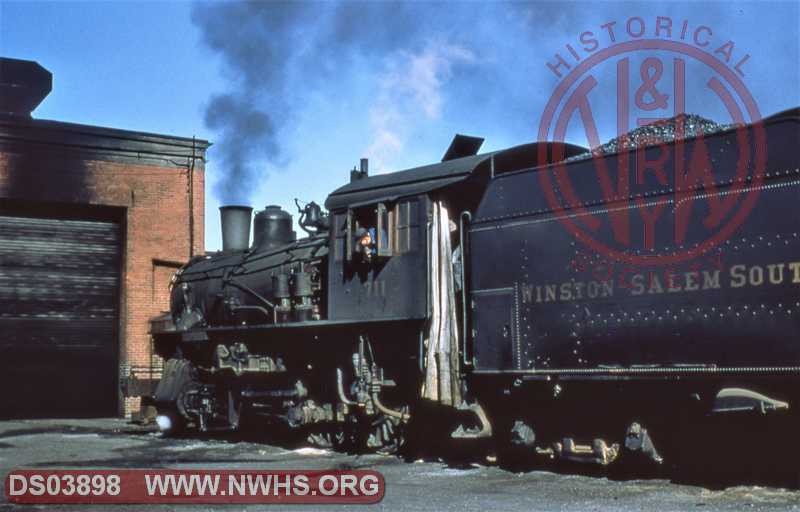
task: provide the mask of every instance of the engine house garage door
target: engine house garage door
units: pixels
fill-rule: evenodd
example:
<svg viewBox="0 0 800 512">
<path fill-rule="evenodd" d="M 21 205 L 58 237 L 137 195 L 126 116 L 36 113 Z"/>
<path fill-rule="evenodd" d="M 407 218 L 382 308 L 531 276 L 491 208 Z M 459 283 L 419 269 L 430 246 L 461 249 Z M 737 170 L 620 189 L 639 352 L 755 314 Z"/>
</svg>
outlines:
<svg viewBox="0 0 800 512">
<path fill-rule="evenodd" d="M 119 223 L 111 220 L 80 220 L 15 216 L 4 211 L 0 213 L 0 418 L 117 416 L 119 302 L 121 235 Z"/>
</svg>

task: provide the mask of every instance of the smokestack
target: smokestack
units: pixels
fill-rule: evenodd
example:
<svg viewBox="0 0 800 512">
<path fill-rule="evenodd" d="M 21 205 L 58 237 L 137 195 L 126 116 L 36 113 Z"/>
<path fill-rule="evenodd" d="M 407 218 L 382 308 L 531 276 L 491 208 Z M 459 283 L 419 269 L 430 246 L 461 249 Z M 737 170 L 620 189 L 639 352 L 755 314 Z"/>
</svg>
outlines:
<svg viewBox="0 0 800 512">
<path fill-rule="evenodd" d="M 235 252 L 247 250 L 250 245 L 249 241 L 252 211 L 252 207 L 246 206 L 222 206 L 220 209 L 222 236 L 222 248 L 223 252 Z"/>
</svg>

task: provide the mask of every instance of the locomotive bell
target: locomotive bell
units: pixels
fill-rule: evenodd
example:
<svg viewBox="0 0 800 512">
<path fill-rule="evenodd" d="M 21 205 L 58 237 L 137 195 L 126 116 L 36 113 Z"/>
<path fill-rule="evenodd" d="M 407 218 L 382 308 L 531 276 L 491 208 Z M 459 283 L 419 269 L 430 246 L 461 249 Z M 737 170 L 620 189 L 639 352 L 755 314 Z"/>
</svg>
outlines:
<svg viewBox="0 0 800 512">
<path fill-rule="evenodd" d="M 269 205 L 263 210 L 256 213 L 254 223 L 254 237 L 253 246 L 256 251 L 261 251 L 274 249 L 292 242 L 296 240 L 296 233 L 292 230 L 293 220 L 292 215 L 280 208 L 282 207 L 275 205 Z"/>
<path fill-rule="evenodd" d="M 220 206 L 222 237 L 222 246 L 223 252 L 231 252 L 244 251 L 249 248 L 249 243 L 251 222 L 252 208 L 248 206 Z"/>
</svg>

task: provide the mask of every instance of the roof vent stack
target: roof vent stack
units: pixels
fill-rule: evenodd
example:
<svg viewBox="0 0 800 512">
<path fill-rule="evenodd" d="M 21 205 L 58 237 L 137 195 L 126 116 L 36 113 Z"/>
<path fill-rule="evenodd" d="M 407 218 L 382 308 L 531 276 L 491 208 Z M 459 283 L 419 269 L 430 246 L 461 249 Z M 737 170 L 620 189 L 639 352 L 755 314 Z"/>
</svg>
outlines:
<svg viewBox="0 0 800 512">
<path fill-rule="evenodd" d="M 360 158 L 360 171 L 355 168 L 351 171 L 351 177 L 350 182 L 358 181 L 359 180 L 368 177 L 368 167 L 369 167 L 367 158 Z"/>
<path fill-rule="evenodd" d="M 0 114 L 30 118 L 33 111 L 52 90 L 52 74 L 36 62 L 0 57 Z"/>
</svg>

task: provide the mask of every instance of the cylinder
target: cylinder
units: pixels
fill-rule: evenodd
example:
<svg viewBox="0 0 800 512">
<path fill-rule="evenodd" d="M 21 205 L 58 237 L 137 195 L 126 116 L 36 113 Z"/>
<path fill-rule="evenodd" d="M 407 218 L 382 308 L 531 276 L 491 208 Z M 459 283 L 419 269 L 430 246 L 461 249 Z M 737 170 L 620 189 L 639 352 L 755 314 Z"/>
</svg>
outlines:
<svg viewBox="0 0 800 512">
<path fill-rule="evenodd" d="M 288 298 L 291 296 L 290 291 L 289 281 L 289 277 L 286 273 L 272 276 L 272 286 L 273 296 L 277 299 Z"/>
<path fill-rule="evenodd" d="M 222 236 L 222 248 L 223 252 L 234 252 L 247 250 L 249 247 L 252 208 L 248 206 L 222 206 L 220 209 Z"/>
<path fill-rule="evenodd" d="M 295 322 L 304 322 L 312 320 L 313 306 L 309 304 L 301 304 L 294 307 L 294 313 L 293 317 Z"/>
<path fill-rule="evenodd" d="M 276 306 L 276 323 L 287 323 L 292 321 L 292 310 L 291 305 L 287 306 Z"/>
<path fill-rule="evenodd" d="M 296 233 L 292 230 L 293 216 L 276 205 L 269 205 L 263 210 L 256 213 L 254 223 L 254 237 L 253 246 L 255 250 L 261 251 L 274 249 L 293 242 L 296 238 Z"/>
<path fill-rule="evenodd" d="M 291 284 L 292 297 L 309 297 L 313 294 L 311 284 L 310 274 L 305 272 L 298 272 L 294 274 Z"/>
</svg>

